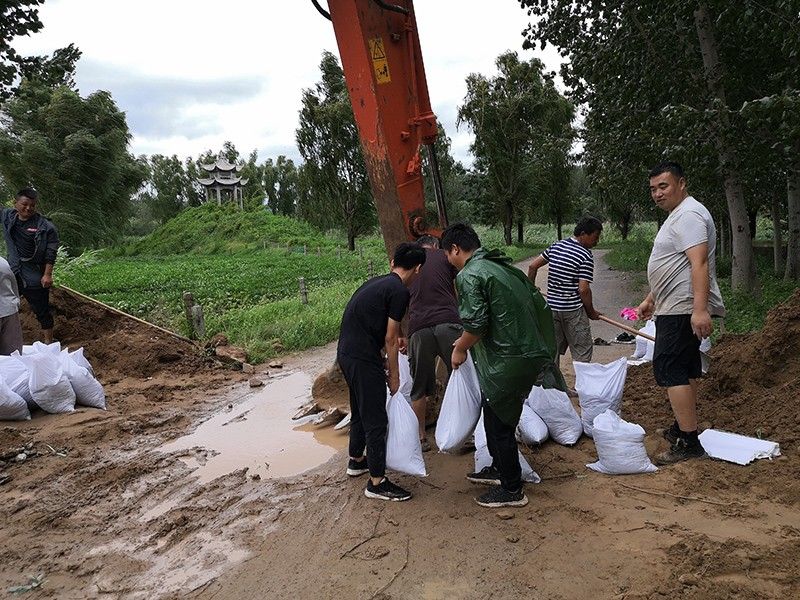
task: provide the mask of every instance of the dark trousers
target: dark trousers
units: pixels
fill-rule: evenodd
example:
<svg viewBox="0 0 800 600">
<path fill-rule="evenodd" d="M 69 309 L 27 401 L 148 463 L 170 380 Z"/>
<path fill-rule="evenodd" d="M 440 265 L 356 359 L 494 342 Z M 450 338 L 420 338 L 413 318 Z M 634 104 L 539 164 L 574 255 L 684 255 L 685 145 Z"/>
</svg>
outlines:
<svg viewBox="0 0 800 600">
<path fill-rule="evenodd" d="M 26 286 L 21 278 L 17 277 L 18 286 L 20 293 L 28 302 L 37 320 L 40 324 L 43 330 L 52 329 L 54 322 L 50 307 L 49 298 L 49 288 L 35 287 Z"/>
<path fill-rule="evenodd" d="M 382 364 L 359 360 L 339 355 L 338 362 L 349 388 L 350 407 L 351 415 L 349 441 L 349 456 L 355 458 L 363 456 L 365 448 L 370 476 L 376 478 L 385 476 L 387 426 L 388 422 L 386 407 L 387 396 L 386 377 Z"/>
<path fill-rule="evenodd" d="M 499 471 L 502 488 L 516 493 L 522 486 L 518 447 L 515 435 L 516 426 L 509 426 L 499 419 L 492 410 L 485 398 L 482 400 L 484 425 L 487 441 L 488 450 L 493 460 L 493 466 Z"/>
</svg>

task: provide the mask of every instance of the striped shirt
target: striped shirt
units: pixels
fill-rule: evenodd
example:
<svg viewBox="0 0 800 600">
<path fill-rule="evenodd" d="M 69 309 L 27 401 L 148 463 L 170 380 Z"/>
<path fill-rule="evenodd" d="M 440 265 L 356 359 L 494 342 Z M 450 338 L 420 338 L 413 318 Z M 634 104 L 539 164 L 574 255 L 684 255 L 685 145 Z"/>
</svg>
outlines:
<svg viewBox="0 0 800 600">
<path fill-rule="evenodd" d="M 569 311 L 578 309 L 583 306 L 579 291 L 578 280 L 584 280 L 591 283 L 593 279 L 594 262 L 591 251 L 583 246 L 574 238 L 569 238 L 555 243 L 542 253 L 542 257 L 549 265 L 547 285 L 547 303 L 553 311 Z"/>
</svg>

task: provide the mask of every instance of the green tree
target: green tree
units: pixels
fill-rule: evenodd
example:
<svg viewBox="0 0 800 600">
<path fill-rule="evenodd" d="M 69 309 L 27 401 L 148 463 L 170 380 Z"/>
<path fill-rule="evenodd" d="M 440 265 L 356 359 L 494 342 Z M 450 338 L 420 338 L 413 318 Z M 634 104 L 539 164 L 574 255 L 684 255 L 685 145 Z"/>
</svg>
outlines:
<svg viewBox="0 0 800 600">
<path fill-rule="evenodd" d="M 0 100 L 9 97 L 13 91 L 12 85 L 20 73 L 20 67 L 24 59 L 16 51 L 11 45 L 15 37 L 26 36 L 42 29 L 43 25 L 38 15 L 38 6 L 42 5 L 45 0 L 4 0 L 0 6 Z"/>
<path fill-rule="evenodd" d="M 571 104 L 556 91 L 551 78 L 544 76 L 542 63 L 537 59 L 521 62 L 515 52 L 506 52 L 496 59 L 498 74 L 490 79 L 477 73 L 467 76 L 467 93 L 464 104 L 459 108 L 458 122 L 467 124 L 476 136 L 471 148 L 475 158 L 474 169 L 481 177 L 481 197 L 492 210 L 487 214 L 503 224 L 505 243 L 511 245 L 514 216 L 520 219 L 532 212 L 532 205 L 543 187 L 541 163 L 550 158 L 550 153 L 568 152 L 572 134 L 571 123 L 574 112 Z"/>
<path fill-rule="evenodd" d="M 347 237 L 349 250 L 354 250 L 356 237 L 371 230 L 376 223 L 375 210 L 358 134 L 343 73 L 335 56 L 329 52 L 324 52 L 320 65 L 321 79 L 314 88 L 304 90 L 296 138 L 298 148 L 305 162 L 302 174 L 300 201 L 307 203 L 299 212 L 312 223 L 323 226 L 333 218 L 335 225 L 343 229 Z"/>
<path fill-rule="evenodd" d="M 167 157 L 157 154 L 150 157 L 149 162 L 149 174 L 148 181 L 150 189 L 148 195 L 145 200 L 148 204 L 150 215 L 162 224 L 175 216 L 188 205 L 188 196 L 189 180 L 182 163 L 177 156 Z"/>
<path fill-rule="evenodd" d="M 108 92 L 98 91 L 84 98 L 67 86 L 51 88 L 37 82 L 25 80 L 21 84 L 16 97 L 4 103 L 0 120 L 0 174 L 14 189 L 33 184 L 41 194 L 41 208 L 56 222 L 65 245 L 78 249 L 116 240 L 122 233 L 131 211 L 131 196 L 140 187 L 146 176 L 146 165 L 129 154 L 128 147 L 130 136 L 124 113 L 119 110 Z"/>
</svg>

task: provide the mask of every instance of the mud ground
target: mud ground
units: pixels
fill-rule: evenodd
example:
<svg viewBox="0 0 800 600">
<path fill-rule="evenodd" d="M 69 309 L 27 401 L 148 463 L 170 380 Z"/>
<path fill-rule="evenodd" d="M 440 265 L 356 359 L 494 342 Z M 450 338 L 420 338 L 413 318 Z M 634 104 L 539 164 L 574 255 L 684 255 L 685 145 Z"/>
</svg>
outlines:
<svg viewBox="0 0 800 600">
<path fill-rule="evenodd" d="M 530 505 L 511 511 L 492 511 L 475 505 L 472 498 L 482 490 L 463 479 L 472 468 L 472 455 L 425 454 L 429 475 L 425 480 L 399 475 L 394 478 L 415 494 L 408 503 L 380 503 L 363 497 L 364 479 L 353 480 L 344 475 L 344 453 L 301 475 L 280 479 L 257 478 L 242 469 L 200 485 L 186 457 L 157 451 L 163 443 L 178 438 L 247 395 L 247 376 L 221 368 L 191 348 L 98 313 L 68 341 L 85 346 L 109 395 L 109 411 L 81 409 L 70 415 L 38 415 L 30 422 L 0 426 L 0 452 L 31 444 L 36 454 L 22 463 L 7 462 L 0 470 L 13 478 L 0 487 L 0 590 L 26 583 L 28 575 L 41 574 L 45 583 L 27 595 L 46 598 L 556 598 L 794 598 L 800 596 L 800 498 L 798 494 L 800 420 L 796 397 L 800 383 L 800 294 L 770 317 L 763 333 L 739 338 L 728 336 L 713 350 L 712 370 L 703 384 L 700 411 L 705 424 L 780 441 L 783 457 L 745 467 L 709 460 L 685 463 L 647 475 L 610 477 L 585 469 L 596 457 L 592 440 L 583 437 L 573 449 L 550 443 L 522 450 L 544 482 L 527 488 Z M 646 366 L 630 370 L 622 407 L 622 417 L 645 426 L 650 454 L 662 445 L 653 430 L 672 421 L 664 394 L 654 386 Z M 597 309 L 608 312 L 640 301 L 636 280 L 611 271 L 599 260 L 595 292 Z M 284 369 L 316 375 L 333 363 L 334 345 L 285 359 Z M 596 347 L 596 361 L 604 362 L 632 352 L 631 346 Z M 327 431 L 328 443 L 345 444 L 346 436 Z M 282 380 L 257 374 L 279 392 Z M 609 339 L 617 333 L 597 327 L 594 335 Z M 77 322 L 78 316 L 63 308 L 59 318 Z M 188 451 L 202 464 L 203 449 Z"/>
</svg>

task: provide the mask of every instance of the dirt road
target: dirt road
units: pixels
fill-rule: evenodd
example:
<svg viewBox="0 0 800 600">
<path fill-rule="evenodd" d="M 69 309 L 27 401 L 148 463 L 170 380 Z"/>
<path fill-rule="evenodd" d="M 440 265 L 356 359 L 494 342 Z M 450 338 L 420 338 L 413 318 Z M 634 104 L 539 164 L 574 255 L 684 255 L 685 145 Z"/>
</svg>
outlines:
<svg viewBox="0 0 800 600">
<path fill-rule="evenodd" d="M 14 478 L 0 488 L 0 581 L 3 590 L 26 583 L 28 575 L 43 574 L 36 598 L 365 598 L 703 598 L 791 598 L 800 596 L 800 460 L 800 424 L 792 401 L 798 391 L 798 348 L 786 342 L 781 350 L 749 340 L 734 340 L 719 347 L 721 376 L 710 380 L 722 401 L 701 406 L 716 423 L 752 435 L 757 423 L 782 442 L 783 458 L 744 467 L 709 460 L 675 466 L 650 475 L 609 477 L 584 468 L 596 459 L 593 441 L 583 437 L 573 449 L 550 443 L 522 450 L 544 482 L 527 488 L 530 505 L 507 513 L 479 508 L 472 498 L 482 490 L 463 479 L 473 465 L 471 455 L 425 454 L 429 478 L 395 477 L 416 495 L 408 503 L 380 503 L 363 497 L 364 479 L 351 480 L 343 472 L 345 435 L 325 430 L 306 443 L 328 445 L 334 457 L 300 476 L 274 478 L 241 468 L 202 484 L 198 475 L 217 457 L 212 449 L 197 447 L 166 454 L 164 444 L 198 432 L 228 412 L 216 435 L 237 439 L 244 424 L 266 405 L 265 418 L 300 405 L 313 377 L 332 363 L 333 345 L 286 359 L 283 369 L 257 375 L 269 385 L 253 395 L 243 375 L 198 364 L 183 369 L 183 359 L 171 356 L 145 376 L 121 379 L 115 371 L 104 380 L 110 397 L 110 410 L 48 416 L 0 428 L 0 451 L 33 442 L 39 454 L 20 464 L 9 462 L 3 470 Z M 651 454 L 659 444 L 653 428 L 669 421 L 668 407 L 642 367 L 631 370 L 623 404 L 623 416 L 646 427 Z M 598 308 L 608 313 L 638 301 L 639 291 L 600 261 L 595 289 Z M 761 378 L 776 370 L 764 361 L 781 352 L 789 374 L 773 375 L 767 390 L 770 407 L 760 406 L 757 389 L 740 375 L 749 368 Z M 266 461 L 300 464 L 307 453 L 282 444 Z M 631 346 L 596 347 L 600 363 L 631 351 Z M 800 338 L 800 317 L 770 324 Z M 761 412 L 758 419 L 744 419 L 746 404 Z M 607 339 L 616 335 L 602 326 L 593 333 Z M 242 438 L 243 452 L 257 440 Z"/>
</svg>

